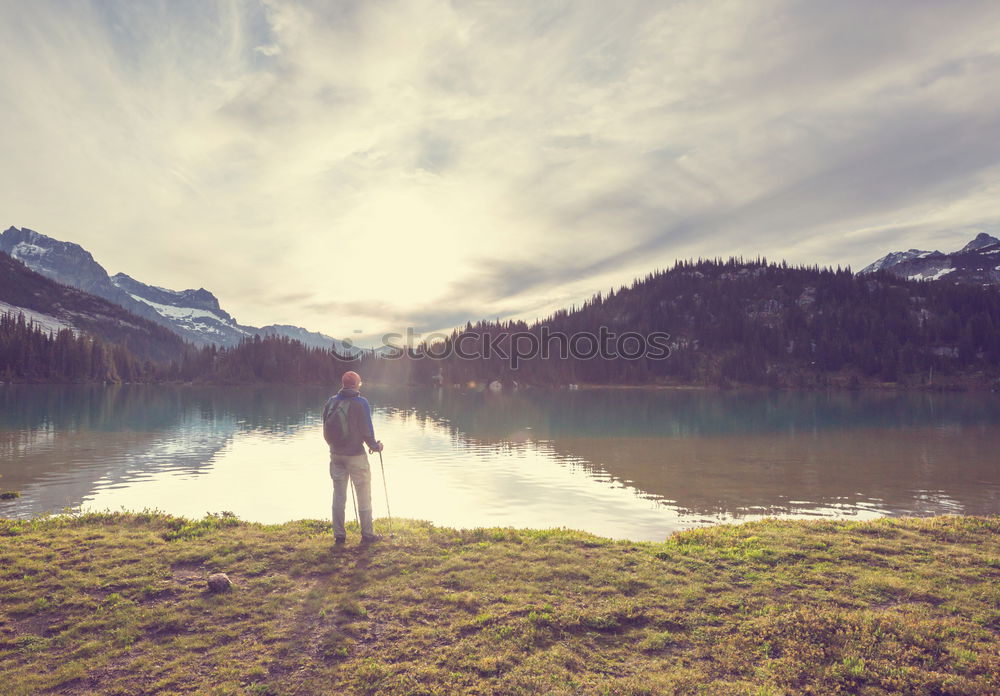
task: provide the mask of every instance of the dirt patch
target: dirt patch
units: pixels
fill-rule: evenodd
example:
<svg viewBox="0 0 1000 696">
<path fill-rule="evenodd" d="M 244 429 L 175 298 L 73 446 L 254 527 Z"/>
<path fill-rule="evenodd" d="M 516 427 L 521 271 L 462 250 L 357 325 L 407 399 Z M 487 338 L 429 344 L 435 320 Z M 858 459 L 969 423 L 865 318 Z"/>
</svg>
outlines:
<svg viewBox="0 0 1000 696">
<path fill-rule="evenodd" d="M 41 637 L 49 637 L 56 632 L 50 630 L 51 625 L 58 622 L 57 618 L 50 615 L 34 615 L 27 617 L 11 621 L 11 625 L 15 636 L 29 635 L 33 635 Z"/>
<path fill-rule="evenodd" d="M 200 564 L 189 564 L 186 563 L 173 566 L 172 571 L 172 579 L 176 582 L 183 585 L 190 585 L 200 580 L 203 581 L 207 578 L 207 570 Z"/>
<path fill-rule="evenodd" d="M 81 589 L 82 594 L 94 599 L 99 602 L 103 602 L 114 590 L 107 588 L 100 588 L 88 587 Z"/>
</svg>

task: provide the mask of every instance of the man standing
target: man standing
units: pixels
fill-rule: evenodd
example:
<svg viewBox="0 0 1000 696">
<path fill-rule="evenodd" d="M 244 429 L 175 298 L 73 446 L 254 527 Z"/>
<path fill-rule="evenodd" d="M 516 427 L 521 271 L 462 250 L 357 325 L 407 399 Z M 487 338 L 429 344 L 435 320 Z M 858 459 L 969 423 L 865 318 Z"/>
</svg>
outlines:
<svg viewBox="0 0 1000 696">
<path fill-rule="evenodd" d="M 332 519 L 335 543 L 342 544 L 346 541 L 345 510 L 349 479 L 353 483 L 356 491 L 361 531 L 361 542 L 364 546 L 383 538 L 373 532 L 372 516 L 370 467 L 364 444 L 377 453 L 383 450 L 382 442 L 375 440 L 370 404 L 359 392 L 362 382 L 360 375 L 352 370 L 342 374 L 342 389 L 327 401 L 323 413 L 324 435 L 330 447 L 330 473 L 334 487 L 332 511 Z"/>
</svg>

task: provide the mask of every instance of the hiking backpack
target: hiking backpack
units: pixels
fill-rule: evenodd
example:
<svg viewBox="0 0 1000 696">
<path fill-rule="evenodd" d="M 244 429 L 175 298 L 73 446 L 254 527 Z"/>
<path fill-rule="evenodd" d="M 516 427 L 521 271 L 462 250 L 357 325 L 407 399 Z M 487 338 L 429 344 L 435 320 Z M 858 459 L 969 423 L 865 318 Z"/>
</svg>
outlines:
<svg viewBox="0 0 1000 696">
<path fill-rule="evenodd" d="M 349 412 L 352 399 L 337 399 L 333 407 L 328 409 L 324 417 L 323 432 L 326 442 L 331 446 L 348 444 L 350 437 L 350 427 Z"/>
</svg>

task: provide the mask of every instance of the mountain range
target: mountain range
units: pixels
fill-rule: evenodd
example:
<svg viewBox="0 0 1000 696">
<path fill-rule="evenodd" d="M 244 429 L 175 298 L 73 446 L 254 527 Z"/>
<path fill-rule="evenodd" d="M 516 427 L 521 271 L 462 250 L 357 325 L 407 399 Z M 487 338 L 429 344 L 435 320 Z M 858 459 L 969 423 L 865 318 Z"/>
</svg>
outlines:
<svg viewBox="0 0 1000 696">
<path fill-rule="evenodd" d="M 867 274 L 883 271 L 912 280 L 933 280 L 946 279 L 951 282 L 976 285 L 1000 285 L 1000 240 L 986 233 L 981 233 L 959 250 L 949 253 L 916 249 L 889 253 L 861 270 L 858 274 Z"/>
<path fill-rule="evenodd" d="M 672 269 L 655 273 L 532 324 L 514 321 L 479 322 L 444 340 L 444 352 L 434 348 L 435 361 L 406 353 L 397 360 L 379 360 L 376 353 L 363 354 L 360 365 L 373 382 L 476 384 L 506 378 L 525 384 L 735 384 L 813 388 L 889 383 L 939 388 L 1000 387 L 1000 287 L 986 271 L 999 265 L 1000 241 L 984 233 L 953 254 L 915 250 L 888 255 L 860 273 L 739 259 L 678 262 Z M 85 249 L 26 230 L 10 229 L 0 236 L 0 269 L 0 312 L 21 311 L 36 327 L 6 318 L 5 354 L 11 379 L 138 380 L 307 383 L 334 382 L 347 363 L 340 356 L 303 347 L 301 339 L 327 339 L 293 326 L 249 327 L 239 325 L 207 289 L 176 291 L 148 285 L 121 273 L 110 277 Z M 509 361 L 512 336 L 534 331 L 541 346 L 543 329 L 553 336 L 597 335 L 610 328 L 613 336 L 669 338 L 669 361 L 652 358 L 592 360 L 579 345 L 557 361 L 535 353 Z M 109 346 L 122 346 L 137 359 L 162 363 L 129 367 L 129 356 L 114 355 L 116 371 L 77 370 L 87 356 L 61 365 L 43 332 L 64 328 L 93 335 Z M 478 360 L 447 350 L 451 344 L 470 350 L 471 346 L 489 345 Z M 180 336 L 192 336 L 220 350 L 191 350 Z M 63 283 L 67 281 L 118 298 L 117 303 Z M 156 315 L 158 324 L 132 313 L 125 304 Z M 263 339 L 227 344 L 222 341 L 254 335 Z M 635 353 L 634 346 L 617 346 L 623 352 Z M 943 278 L 932 282 L 914 282 L 920 278 Z M 51 277 L 34 272 L 22 259 Z M 273 335 L 297 340 L 272 340 Z"/>
<path fill-rule="evenodd" d="M 37 324 L 53 331 L 68 327 L 116 342 L 134 330 L 148 337 L 129 339 L 139 347 L 135 354 L 145 357 L 176 355 L 182 350 L 150 332 L 146 319 L 167 329 L 174 335 L 198 346 L 232 347 L 253 336 L 279 336 L 295 340 L 310 348 L 337 349 L 342 355 L 349 352 L 343 343 L 325 335 L 295 326 L 275 324 L 258 328 L 239 324 L 211 292 L 203 288 L 178 291 L 146 284 L 124 273 L 109 275 L 87 250 L 76 244 L 57 240 L 32 230 L 12 227 L 0 234 L 0 256 L 4 262 L 0 268 L 0 312 L 20 311 Z M 944 280 L 949 285 L 1000 286 L 1000 240 L 984 232 L 952 254 L 915 249 L 890 253 L 861 270 L 858 277 L 883 272 L 906 280 Z M 810 298 L 798 299 L 799 307 Z M 740 273 L 751 272 L 745 267 Z M 72 288 L 77 292 L 66 294 Z"/>
<path fill-rule="evenodd" d="M 109 344 L 124 346 L 139 359 L 163 362 L 178 358 L 184 351 L 185 345 L 181 337 L 163 326 L 132 313 L 115 303 L 79 289 L 59 283 L 31 270 L 20 261 L 5 254 L 0 254 L 0 313 L 25 314 L 25 319 L 48 331 L 55 332 L 65 329 L 88 334 Z"/>
<path fill-rule="evenodd" d="M 218 299 L 209 291 L 203 288 L 178 291 L 146 284 L 124 273 L 118 273 L 112 276 L 93 258 L 92 254 L 77 244 L 60 241 L 30 229 L 11 227 L 0 234 L 0 251 L 21 262 L 30 269 L 50 279 L 102 298 L 137 315 L 166 327 L 182 338 L 198 346 L 211 345 L 231 347 L 254 335 L 267 336 L 284 336 L 301 342 L 310 347 L 345 349 L 341 342 L 327 335 L 294 326 L 276 324 L 258 328 L 241 324 L 220 306 Z"/>
</svg>

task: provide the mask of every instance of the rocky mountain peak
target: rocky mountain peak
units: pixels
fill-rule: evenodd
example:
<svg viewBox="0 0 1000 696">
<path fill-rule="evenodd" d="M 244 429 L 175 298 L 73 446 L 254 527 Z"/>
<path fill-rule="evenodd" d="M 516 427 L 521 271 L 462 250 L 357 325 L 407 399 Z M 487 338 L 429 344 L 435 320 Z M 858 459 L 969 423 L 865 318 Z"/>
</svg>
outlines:
<svg viewBox="0 0 1000 696">
<path fill-rule="evenodd" d="M 77 244 L 57 240 L 28 228 L 18 228 L 11 226 L 0 235 L 0 250 L 13 258 L 20 260 L 30 268 L 58 282 L 76 287 L 95 294 L 102 295 L 101 291 L 110 289 L 106 270 L 96 262 L 91 254 Z"/>
<path fill-rule="evenodd" d="M 176 307 L 190 307 L 209 311 L 228 318 L 228 314 L 222 310 L 216 296 L 204 288 L 177 291 L 157 286 L 148 285 L 137 280 L 124 273 L 118 273 L 110 279 L 115 285 L 141 301 L 151 301 L 158 304 Z"/>
<path fill-rule="evenodd" d="M 956 253 L 966 253 L 975 251 L 996 244 L 1000 244 L 1000 239 L 992 236 L 984 232 L 981 232 L 971 241 Z"/>
</svg>

